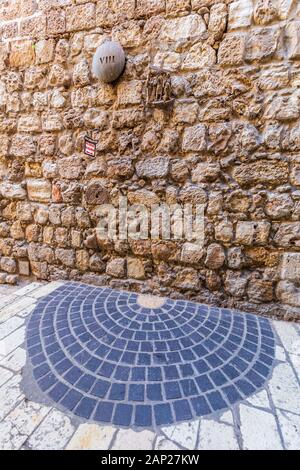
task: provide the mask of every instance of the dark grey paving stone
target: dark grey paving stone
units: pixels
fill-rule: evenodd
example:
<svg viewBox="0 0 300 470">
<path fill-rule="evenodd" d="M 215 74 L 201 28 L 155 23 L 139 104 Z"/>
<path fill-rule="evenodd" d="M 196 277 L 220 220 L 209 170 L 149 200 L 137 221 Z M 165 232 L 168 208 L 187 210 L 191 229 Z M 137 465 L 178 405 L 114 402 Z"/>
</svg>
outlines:
<svg viewBox="0 0 300 470">
<path fill-rule="evenodd" d="M 61 407 L 87 420 L 127 427 L 132 426 L 151 428 L 193 419 L 226 409 L 256 392 L 266 383 L 273 367 L 275 342 L 271 324 L 267 319 L 226 309 L 205 306 L 182 300 L 178 301 L 167 299 L 160 308 L 143 308 L 139 305 L 137 294 L 116 291 L 106 288 L 98 288 L 70 282 L 65 284 L 40 301 L 32 314 L 27 327 L 27 349 L 33 371 L 33 376 L 42 392 Z"/>
</svg>

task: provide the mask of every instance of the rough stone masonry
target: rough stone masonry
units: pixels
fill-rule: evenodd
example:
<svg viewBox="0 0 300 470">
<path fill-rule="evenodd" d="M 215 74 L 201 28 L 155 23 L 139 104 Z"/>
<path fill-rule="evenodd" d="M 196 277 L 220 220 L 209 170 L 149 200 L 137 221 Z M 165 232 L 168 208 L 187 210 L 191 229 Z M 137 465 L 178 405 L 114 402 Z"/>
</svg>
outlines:
<svg viewBox="0 0 300 470">
<path fill-rule="evenodd" d="M 290 319 L 300 318 L 300 12 L 300 2 L 290 0 L 0 0 L 0 282 L 14 283 L 19 276 L 31 276 L 45 280 L 68 279 L 181 298 L 185 298 Z M 184 242 L 154 241 L 103 242 L 96 237 L 99 204 L 109 202 L 117 206 L 119 192 L 131 201 L 148 204 L 160 201 L 170 203 L 198 202 L 205 204 L 206 230 L 205 247 L 191 256 Z M 126 72 L 116 84 L 106 85 L 90 76 L 93 53 L 105 38 L 117 39 L 127 52 Z M 170 70 L 173 105 L 170 110 L 146 106 L 147 80 L 150 65 Z M 97 157 L 93 160 L 83 154 L 84 135 L 93 128 L 100 128 Z"/>
</svg>

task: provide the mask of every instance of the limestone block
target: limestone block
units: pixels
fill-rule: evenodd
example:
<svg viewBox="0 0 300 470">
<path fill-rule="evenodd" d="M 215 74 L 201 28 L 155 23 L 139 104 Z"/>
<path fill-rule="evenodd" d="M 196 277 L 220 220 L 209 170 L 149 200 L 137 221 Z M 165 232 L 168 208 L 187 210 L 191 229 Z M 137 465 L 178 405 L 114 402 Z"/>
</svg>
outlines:
<svg viewBox="0 0 300 470">
<path fill-rule="evenodd" d="M 171 174 L 172 179 L 178 182 L 183 182 L 188 178 L 189 174 L 189 168 L 187 164 L 183 161 L 177 161 L 173 162 L 172 162 L 170 174 Z"/>
<path fill-rule="evenodd" d="M 229 10 L 228 29 L 235 29 L 249 27 L 251 23 L 253 12 L 253 4 L 252 0 L 237 0 L 229 5 Z"/>
<path fill-rule="evenodd" d="M 43 131 L 48 132 L 50 132 L 59 131 L 63 129 L 63 125 L 61 116 L 60 114 L 53 111 L 51 112 L 45 113 L 42 118 L 43 124 Z"/>
<path fill-rule="evenodd" d="M 169 158 L 165 157 L 157 157 L 153 158 L 149 158 L 139 162 L 136 165 L 136 172 L 139 177 L 152 178 L 161 178 L 166 177 L 169 171 Z"/>
<path fill-rule="evenodd" d="M 131 257 L 127 258 L 127 274 L 129 278 L 138 279 L 136 280 L 141 280 L 145 279 L 145 274 L 144 263 L 140 260 L 137 258 L 136 258 Z"/>
<path fill-rule="evenodd" d="M 204 43 L 199 43 L 190 48 L 189 52 L 186 57 L 183 63 L 182 68 L 188 70 L 193 70 L 200 69 L 203 67 L 208 67 L 212 66 L 216 64 L 216 50 L 209 45 Z"/>
<path fill-rule="evenodd" d="M 89 84 L 90 82 L 90 67 L 88 63 L 85 59 L 83 59 L 74 66 L 73 73 L 73 82 L 75 86 L 84 86 Z"/>
<path fill-rule="evenodd" d="M 216 224 L 215 229 L 215 236 L 216 240 L 225 243 L 231 242 L 233 238 L 233 223 L 228 220 L 226 222 L 226 220 Z"/>
<path fill-rule="evenodd" d="M 197 270 L 196 270 L 192 268 L 185 268 L 180 270 L 176 276 L 175 283 L 174 281 L 174 286 L 179 288 L 183 290 L 191 290 L 198 289 L 200 284 L 198 275 Z"/>
<path fill-rule="evenodd" d="M 272 90 L 289 87 L 289 69 L 285 66 L 281 66 L 279 67 L 271 67 L 266 70 L 262 71 L 258 82 L 261 89 L 266 90 Z"/>
<path fill-rule="evenodd" d="M 258 0 L 255 6 L 254 11 L 254 19 L 256 24 L 262 25 L 266 25 L 277 19 L 278 13 L 275 2 L 274 0 Z"/>
<path fill-rule="evenodd" d="M 41 38 L 45 37 L 46 33 L 46 16 L 42 14 L 40 14 L 33 17 L 21 19 L 20 26 L 20 35 L 23 36 L 31 38 Z"/>
<path fill-rule="evenodd" d="M 266 99 L 264 117 L 267 119 L 276 119 L 280 121 L 292 121 L 298 119 L 300 115 L 300 92 L 297 90 L 291 93 L 287 93 L 283 92 L 271 97 L 267 101 Z"/>
<path fill-rule="evenodd" d="M 208 163 L 202 162 L 204 163 L 199 163 L 193 171 L 192 174 L 192 182 L 195 183 L 208 182 L 212 182 L 216 180 L 220 175 L 221 168 L 220 167 L 219 163 Z"/>
<path fill-rule="evenodd" d="M 130 204 L 140 204 L 144 205 L 148 207 L 151 207 L 152 205 L 159 204 L 160 200 L 158 196 L 153 192 L 146 189 L 143 189 L 135 191 L 130 191 L 128 194 L 128 200 Z"/>
<path fill-rule="evenodd" d="M 20 260 L 18 260 L 18 271 L 20 275 L 25 276 L 29 276 L 30 274 L 30 265 L 28 261 Z"/>
<path fill-rule="evenodd" d="M 273 299 L 273 282 L 268 280 L 260 279 L 255 279 L 255 278 L 250 280 L 248 285 L 247 292 L 248 296 L 251 301 L 260 303 L 263 302 L 271 302 Z"/>
<path fill-rule="evenodd" d="M 0 268 L 4 271 L 10 274 L 12 274 L 16 273 L 17 269 L 17 265 L 15 260 L 11 258 L 5 257 L 2 256 L 0 260 Z"/>
<path fill-rule="evenodd" d="M 105 0 L 97 4 L 97 25 L 103 27 L 111 27 L 115 24 L 130 19 L 134 17 L 135 9 L 135 0 Z"/>
<path fill-rule="evenodd" d="M 273 57 L 275 53 L 277 48 L 280 35 L 280 29 L 272 28 L 264 28 L 257 30 L 253 31 L 247 35 L 245 56 L 245 60 L 250 62 L 255 61 L 264 61 Z"/>
<path fill-rule="evenodd" d="M 66 15 L 64 10 L 62 9 L 53 9 L 47 12 L 47 34 L 50 36 L 56 36 L 65 33 L 66 29 Z"/>
<path fill-rule="evenodd" d="M 204 21 L 201 16 L 196 14 L 192 14 L 181 18 L 166 20 L 162 28 L 160 36 L 161 41 L 174 42 L 172 41 L 188 40 L 186 39 L 201 37 L 201 34 L 206 31 L 206 25 Z"/>
<path fill-rule="evenodd" d="M 278 219 L 282 218 L 289 217 L 293 209 L 293 202 L 289 194 L 268 193 L 266 206 L 265 207 L 266 214 L 272 219 Z"/>
<path fill-rule="evenodd" d="M 0 193 L 3 198 L 5 198 L 15 200 L 21 200 L 26 198 L 26 191 L 23 187 L 23 186 L 19 184 L 15 184 L 7 182 L 4 182 L 0 183 Z"/>
<path fill-rule="evenodd" d="M 118 102 L 119 105 L 133 105 L 140 104 L 142 99 L 142 82 L 137 80 L 132 80 L 134 81 L 120 83 L 117 90 Z"/>
<path fill-rule="evenodd" d="M 294 247 L 300 247 L 300 222 L 292 222 L 290 223 L 281 223 L 274 237 L 274 242 L 280 246 L 293 248 Z"/>
<path fill-rule="evenodd" d="M 289 60 L 290 59 L 299 59 L 300 57 L 300 21 L 294 21 L 289 23 L 288 23 L 285 29 L 285 33 L 287 45 L 287 50 Z"/>
<path fill-rule="evenodd" d="M 300 186 L 300 165 L 296 165 L 292 167 L 291 176 L 290 175 L 291 181 L 291 183 L 296 186 Z"/>
<path fill-rule="evenodd" d="M 188 152 L 190 151 L 201 152 L 205 150 L 207 145 L 206 138 L 206 126 L 202 124 L 199 124 L 194 126 L 186 128 L 184 132 L 183 139 L 182 147 L 183 151 Z"/>
<path fill-rule="evenodd" d="M 98 182 L 93 182 L 88 185 L 88 186 L 85 192 L 85 200 L 87 204 L 92 205 L 98 205 L 105 204 L 109 202 L 109 192 Z"/>
<path fill-rule="evenodd" d="M 96 21 L 96 9 L 94 3 L 86 3 L 84 4 L 76 5 L 66 8 L 66 29 L 68 32 L 86 30 L 90 29 L 95 27 Z"/>
<path fill-rule="evenodd" d="M 289 172 L 288 164 L 286 162 L 278 161 L 262 161 L 264 160 L 255 162 L 243 164 L 234 168 L 233 172 L 233 176 L 240 185 L 245 187 L 257 184 L 265 184 L 276 185 L 283 184 L 288 182 Z"/>
<path fill-rule="evenodd" d="M 281 271 L 281 279 L 286 280 L 296 281 L 299 282 L 300 280 L 300 253 L 285 253 L 283 256 L 282 266 Z"/>
<path fill-rule="evenodd" d="M 136 8 L 135 15 L 138 17 L 148 17 L 153 15 L 157 15 L 165 11 L 166 4 L 166 0 L 137 0 L 136 4 Z"/>
<path fill-rule="evenodd" d="M 106 273 L 110 276 L 118 278 L 122 278 L 125 277 L 126 273 L 126 262 L 124 259 L 120 258 L 115 258 L 108 262 L 106 269 Z"/>
<path fill-rule="evenodd" d="M 10 67 L 15 68 L 25 68 L 35 63 L 35 52 L 34 45 L 33 41 L 29 40 L 23 40 L 21 41 L 16 41 L 11 44 L 11 51 L 9 57 L 9 61 Z"/>
<path fill-rule="evenodd" d="M 111 84 L 107 84 L 100 82 L 98 83 L 97 84 L 97 92 L 96 101 L 97 105 L 101 106 L 104 105 L 108 105 L 112 104 L 115 100 L 116 96 L 114 88 Z"/>
<path fill-rule="evenodd" d="M 6 62 L 8 55 L 9 51 L 9 47 L 7 43 L 6 44 L 2 44 L 1 42 L 0 47 L 0 71 L 2 71 L 6 69 L 7 68 L 6 63 Z"/>
<path fill-rule="evenodd" d="M 89 254 L 87 250 L 79 250 L 77 251 L 76 252 L 76 268 L 80 270 L 81 271 L 87 271 L 89 268 Z"/>
<path fill-rule="evenodd" d="M 180 190 L 179 197 L 180 201 L 184 203 L 203 204 L 205 204 L 207 200 L 207 195 L 205 191 L 200 185 L 194 184 L 187 184 Z"/>
<path fill-rule="evenodd" d="M 38 179 L 29 179 L 31 180 L 27 180 L 27 188 L 28 196 L 30 201 L 39 202 L 49 202 L 51 198 L 51 184 L 48 180 Z"/>
<path fill-rule="evenodd" d="M 75 251 L 72 249 L 68 249 L 58 248 L 55 250 L 55 254 L 57 261 L 58 261 L 62 264 L 67 267 L 73 267 L 75 264 Z"/>
<path fill-rule="evenodd" d="M 214 270 L 219 269 L 223 266 L 226 258 L 224 250 L 222 246 L 217 244 L 212 244 L 208 246 L 206 258 L 205 261 L 205 265 L 210 269 Z"/>
<path fill-rule="evenodd" d="M 80 176 L 83 170 L 82 165 L 82 160 L 80 157 L 72 156 L 73 157 L 68 157 L 60 159 L 58 162 L 58 169 L 59 175 L 61 178 L 70 179 L 78 179 Z"/>
<path fill-rule="evenodd" d="M 236 229 L 236 242 L 242 245 L 265 244 L 267 243 L 271 227 L 270 223 L 266 221 L 259 221 L 255 222 L 238 222 Z"/>
<path fill-rule="evenodd" d="M 278 15 L 281 20 L 284 20 L 288 18 L 290 13 L 293 6 L 294 0 L 274 0 L 275 5 L 277 9 Z"/>
<path fill-rule="evenodd" d="M 26 132 L 31 133 L 40 132 L 41 130 L 41 122 L 39 116 L 34 114 L 29 114 L 31 115 L 24 115 L 20 117 L 18 124 L 18 131 L 21 132 Z"/>
<path fill-rule="evenodd" d="M 296 285 L 289 281 L 280 281 L 277 287 L 276 294 L 278 298 L 281 302 L 292 306 L 299 307 L 300 307 L 300 288 L 296 287 Z"/>
<path fill-rule="evenodd" d="M 198 115 L 199 110 L 199 106 L 197 102 L 177 101 L 175 104 L 173 111 L 173 117 L 174 121 L 176 124 L 180 123 L 193 124 L 196 122 Z"/>
<path fill-rule="evenodd" d="M 170 16 L 176 16 L 179 14 L 184 13 L 188 13 L 190 9 L 190 0 L 166 0 L 166 13 Z"/>
<path fill-rule="evenodd" d="M 208 27 L 208 31 L 213 33 L 216 35 L 216 39 L 221 39 L 224 32 L 225 32 L 227 24 L 227 8 L 225 4 L 221 3 L 217 3 L 217 4 L 211 6 Z"/>
</svg>

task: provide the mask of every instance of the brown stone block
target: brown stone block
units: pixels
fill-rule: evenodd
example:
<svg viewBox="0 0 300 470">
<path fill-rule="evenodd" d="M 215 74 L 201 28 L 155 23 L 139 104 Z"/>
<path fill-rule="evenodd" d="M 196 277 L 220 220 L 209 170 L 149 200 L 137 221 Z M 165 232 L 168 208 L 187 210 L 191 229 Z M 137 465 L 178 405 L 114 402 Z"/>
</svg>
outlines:
<svg viewBox="0 0 300 470">
<path fill-rule="evenodd" d="M 94 3 L 85 3 L 87 4 L 78 5 L 70 7 L 67 7 L 66 12 L 66 27 L 67 31 L 78 31 L 88 29 L 95 27 L 96 21 L 96 8 Z"/>
<path fill-rule="evenodd" d="M 289 170 L 288 163 L 282 161 L 272 160 L 264 160 L 251 163 L 243 164 L 234 168 L 233 172 L 233 176 L 236 181 L 242 186 L 248 187 L 252 185 L 259 184 L 269 184 L 273 186 L 283 184 L 288 182 L 289 174 Z"/>
<path fill-rule="evenodd" d="M 137 0 L 135 16 L 139 18 L 142 17 L 148 17 L 160 14 L 161 13 L 165 12 L 166 8 L 166 0 Z"/>
<path fill-rule="evenodd" d="M 66 15 L 64 10 L 58 9 L 53 9 L 47 13 L 47 34 L 52 36 L 60 35 L 58 34 L 63 34 L 66 30 Z"/>
<path fill-rule="evenodd" d="M 244 54 L 245 48 L 246 34 L 242 33 L 233 33 L 229 34 L 226 34 L 224 38 L 220 44 L 218 54 L 218 63 L 221 65 L 232 65 L 230 66 L 238 65 L 242 65 L 244 61 Z"/>
<path fill-rule="evenodd" d="M 32 38 L 40 38 L 46 35 L 46 16 L 42 15 L 40 16 L 36 16 L 32 18 L 26 18 L 20 22 L 20 35 Z"/>
<path fill-rule="evenodd" d="M 18 268 L 19 274 L 25 276 L 29 276 L 30 274 L 30 265 L 28 261 L 20 260 L 18 262 Z"/>
<path fill-rule="evenodd" d="M 7 21 L 12 20 L 23 17 L 32 15 L 37 9 L 37 4 L 36 0 L 2 0 L 0 6 L 0 21 Z"/>
<path fill-rule="evenodd" d="M 11 22 L 7 23 L 4 23 L 4 24 L 0 26 L 0 37 L 3 39 L 13 38 L 18 36 L 18 23 L 16 22 Z"/>
</svg>

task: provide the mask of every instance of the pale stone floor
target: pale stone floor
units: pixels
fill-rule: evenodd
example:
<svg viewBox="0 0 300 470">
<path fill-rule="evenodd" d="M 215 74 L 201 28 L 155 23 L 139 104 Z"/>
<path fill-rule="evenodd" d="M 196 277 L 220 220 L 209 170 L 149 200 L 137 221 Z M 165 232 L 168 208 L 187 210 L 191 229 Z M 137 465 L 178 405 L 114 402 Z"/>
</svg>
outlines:
<svg viewBox="0 0 300 470">
<path fill-rule="evenodd" d="M 276 364 L 271 378 L 264 389 L 241 404 L 235 405 L 228 411 L 214 418 L 202 418 L 195 421 L 162 428 L 160 432 L 156 433 L 146 430 L 141 432 L 109 426 L 101 426 L 94 424 L 80 424 L 69 415 L 50 407 L 28 400 L 24 395 L 21 387 L 22 371 L 26 361 L 26 352 L 24 348 L 25 330 L 25 321 L 33 310 L 38 300 L 57 288 L 61 283 L 42 284 L 37 282 L 18 287 L 0 286 L 0 449 L 43 450 L 69 449 L 122 450 L 234 450 L 300 450 L 300 444 L 300 326 L 296 324 L 273 321 L 280 345 L 276 347 Z"/>
</svg>

